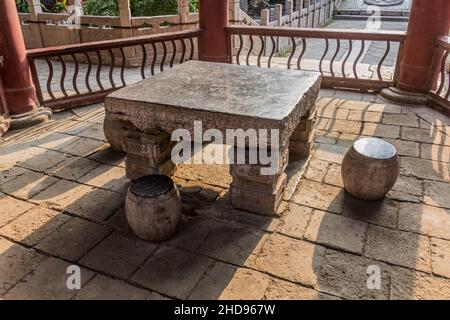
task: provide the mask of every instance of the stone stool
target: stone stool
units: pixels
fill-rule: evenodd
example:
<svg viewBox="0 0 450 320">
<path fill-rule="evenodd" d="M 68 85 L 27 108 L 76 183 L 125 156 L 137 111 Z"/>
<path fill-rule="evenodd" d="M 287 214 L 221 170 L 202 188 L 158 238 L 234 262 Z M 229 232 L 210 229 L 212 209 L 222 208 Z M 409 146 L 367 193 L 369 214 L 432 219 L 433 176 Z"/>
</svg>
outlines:
<svg viewBox="0 0 450 320">
<path fill-rule="evenodd" d="M 163 175 L 149 175 L 132 181 L 128 190 L 125 206 L 126 217 L 131 228 L 138 237 L 145 240 L 158 242 L 166 240 L 170 238 L 177 232 L 181 218 L 181 201 L 179 191 L 171 178 Z"/>
<path fill-rule="evenodd" d="M 342 176 L 345 188 L 350 194 L 356 197 L 367 200 L 378 200 L 384 197 L 391 189 L 394 185 L 399 175 L 400 169 L 399 157 L 396 148 L 391 144 L 383 140 L 375 138 L 365 138 L 355 142 L 345 156 L 342 165 Z"/>
</svg>

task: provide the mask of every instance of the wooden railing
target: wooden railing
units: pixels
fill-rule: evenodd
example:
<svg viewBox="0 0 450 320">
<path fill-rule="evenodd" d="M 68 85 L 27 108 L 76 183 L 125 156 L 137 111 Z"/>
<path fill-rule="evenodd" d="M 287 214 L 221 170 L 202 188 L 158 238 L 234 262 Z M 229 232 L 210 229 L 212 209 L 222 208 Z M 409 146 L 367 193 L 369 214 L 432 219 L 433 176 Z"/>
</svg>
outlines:
<svg viewBox="0 0 450 320">
<path fill-rule="evenodd" d="M 433 75 L 438 73 L 438 77 L 437 79 L 433 77 L 430 79 L 429 94 L 428 94 L 433 103 L 437 105 L 442 108 L 445 108 L 447 112 L 450 112 L 450 37 L 441 37 L 436 40 L 435 53 L 434 66 L 439 70 L 434 70 Z"/>
<path fill-rule="evenodd" d="M 276 66 L 290 69 L 313 70 L 321 72 L 323 76 L 322 87 L 353 88 L 368 90 L 378 90 L 384 87 L 395 85 L 397 80 L 399 61 L 406 36 L 406 32 L 390 31 L 360 31 L 328 29 L 282 28 L 242 26 L 232 26 L 226 28 L 230 43 L 238 43 L 238 51 L 234 53 L 231 47 L 229 53 L 232 63 L 258 66 L 270 68 Z M 383 53 L 378 56 L 371 56 L 372 62 L 361 61 L 373 44 L 379 53 L 380 45 Z M 284 59 L 278 59 L 281 54 L 275 54 L 280 43 L 288 44 L 289 50 L 287 50 Z M 304 55 L 308 50 L 313 53 L 314 57 L 309 59 Z M 250 43 L 249 49 L 241 44 Z M 255 47 L 258 54 L 255 54 Z"/>
<path fill-rule="evenodd" d="M 38 99 L 41 105 L 57 110 L 67 109 L 69 108 L 103 101 L 106 95 L 131 83 L 140 80 L 178 64 L 196 58 L 197 50 L 197 40 L 200 34 L 200 29 L 162 34 L 80 44 L 29 50 L 28 55 L 32 73 L 33 81 L 36 87 Z M 133 50 L 137 53 L 137 61 L 133 64 L 140 66 L 136 68 L 126 68 L 125 50 Z M 41 90 L 44 83 L 46 90 Z"/>
</svg>

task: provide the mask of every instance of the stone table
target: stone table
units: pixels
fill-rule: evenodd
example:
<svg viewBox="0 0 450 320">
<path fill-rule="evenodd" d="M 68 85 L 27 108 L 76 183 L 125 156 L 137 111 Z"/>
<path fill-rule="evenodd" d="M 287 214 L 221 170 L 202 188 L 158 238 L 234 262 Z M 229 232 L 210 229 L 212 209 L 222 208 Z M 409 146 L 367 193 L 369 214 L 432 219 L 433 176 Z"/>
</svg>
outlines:
<svg viewBox="0 0 450 320">
<path fill-rule="evenodd" d="M 227 144 L 232 146 L 234 151 L 257 152 L 264 148 L 277 155 L 277 160 L 274 172 L 262 173 L 261 168 L 269 166 L 258 161 L 249 163 L 235 162 L 230 163 L 233 180 L 230 189 L 230 200 L 233 207 L 264 215 L 273 215 L 281 202 L 287 181 L 286 169 L 289 160 L 307 158 L 313 145 L 315 112 L 314 104 L 319 92 L 321 77 L 319 73 L 293 70 L 271 69 L 195 61 L 190 61 L 155 76 L 114 92 L 106 98 L 105 136 L 113 148 L 127 153 L 126 166 L 127 174 L 130 179 L 136 179 L 144 175 L 159 174 L 171 175 L 177 168 L 170 155 L 175 142 L 171 141 L 172 131 L 183 128 L 190 136 L 189 140 L 194 141 L 209 129 L 216 129 L 226 136 L 227 130 L 241 129 L 245 132 L 250 129 L 258 130 L 267 129 L 270 134 L 265 138 L 261 135 L 257 135 L 257 145 L 249 143 L 237 145 L 235 140 Z M 193 123 L 197 121 L 202 121 L 200 130 Z"/>
</svg>

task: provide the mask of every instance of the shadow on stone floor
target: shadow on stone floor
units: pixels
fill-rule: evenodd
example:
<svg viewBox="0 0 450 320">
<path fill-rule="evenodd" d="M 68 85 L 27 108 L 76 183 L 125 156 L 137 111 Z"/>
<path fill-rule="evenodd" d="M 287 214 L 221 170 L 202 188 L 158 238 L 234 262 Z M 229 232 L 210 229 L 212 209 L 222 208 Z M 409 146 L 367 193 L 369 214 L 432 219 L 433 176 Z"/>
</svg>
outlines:
<svg viewBox="0 0 450 320">
<path fill-rule="evenodd" d="M 401 120 L 409 115 L 390 116 L 392 125 L 403 126 L 397 134 L 392 128 L 382 124 L 378 108 L 374 103 L 360 102 L 350 108 L 335 108 L 331 115 L 325 107 L 337 102 L 330 99 L 324 108 L 319 111 L 323 127 L 326 132 L 338 131 L 341 137 L 352 138 L 347 141 L 340 140 L 336 143 L 348 147 L 358 138 L 374 135 L 386 139 L 398 147 L 401 158 L 401 175 L 397 184 L 384 200 L 376 201 L 364 201 L 356 199 L 341 189 L 334 189 L 335 197 L 328 207 L 314 211 L 305 238 L 323 245 L 315 247 L 313 263 L 318 286 L 318 290 L 347 298 L 376 299 L 432 299 L 441 296 L 439 290 L 432 287 L 434 281 L 431 274 L 442 268 L 439 261 L 435 261 L 441 239 L 429 239 L 428 235 L 449 238 L 441 233 L 436 233 L 440 221 L 448 221 L 450 212 L 444 208 L 450 208 L 449 203 L 442 195 L 449 190 L 449 137 L 437 124 L 442 122 L 428 122 L 429 118 L 428 114 L 435 111 L 425 108 L 406 107 L 411 116 L 417 123 L 410 127 Z M 398 138 L 417 141 L 418 153 L 413 156 L 405 146 L 390 140 Z M 380 289 L 371 290 L 366 287 L 369 275 L 380 270 Z M 352 128 L 348 121 L 344 126 L 339 117 L 363 122 Z M 365 123 L 372 122 L 370 132 L 366 132 Z M 400 113 L 394 107 L 386 112 Z M 333 157 L 340 166 L 341 157 Z M 338 105 L 342 106 L 347 102 L 338 100 Z M 439 259 L 444 259 L 446 255 L 441 255 Z M 419 113 L 425 110 L 424 117 Z M 337 252 L 331 249 L 338 249 L 343 252 Z M 433 231 L 431 226 L 435 222 Z"/>
<path fill-rule="evenodd" d="M 107 166 L 99 164 L 80 177 L 55 179 L 67 167 L 83 158 L 79 158 L 73 162 L 65 163 L 52 173 L 52 177 L 42 174 L 44 187 L 19 195 L 25 200 L 30 200 L 39 207 L 25 201 L 29 206 L 13 221 L 2 221 L 0 234 L 10 240 L 25 244 L 26 248 L 2 239 L 3 248 L 0 260 L 10 265 L 21 260 L 24 270 L 13 268 L 4 272 L 1 279 L 8 283 L 2 292 L 4 299 L 62 298 L 67 300 L 76 294 L 65 286 L 67 276 L 66 269 L 71 263 L 82 266 L 82 284 L 87 283 L 86 288 L 77 293 L 76 297 L 146 298 L 141 292 L 151 293 L 150 289 L 161 293 L 168 297 L 185 299 L 190 296 L 203 299 L 230 296 L 236 289 L 232 287 L 225 291 L 236 273 L 243 279 L 248 279 L 247 271 L 239 269 L 251 254 L 263 235 L 240 223 L 227 221 L 227 210 L 223 210 L 224 216 L 213 219 L 197 215 L 196 210 L 202 210 L 202 204 L 206 203 L 205 209 L 211 209 L 211 205 L 223 189 L 206 185 L 207 176 L 196 176 L 202 183 L 178 177 L 178 181 L 183 187 L 183 202 L 194 208 L 184 208 L 187 213 L 179 234 L 170 242 L 159 244 L 151 244 L 138 239 L 128 230 L 123 211 L 124 196 L 123 189 L 113 191 L 109 190 L 121 179 L 99 180 Z M 0 185 L 10 195 L 37 181 L 31 177 L 21 182 L 21 177 L 29 172 L 21 172 L 12 185 L 7 182 Z M 109 148 L 96 153 L 92 157 L 98 160 L 112 154 Z M 125 295 L 113 295 L 117 286 L 125 288 Z M 189 169 L 183 176 L 189 178 L 193 171 Z M 18 282 L 13 289 L 9 290 L 9 284 Z M 77 169 L 73 167 L 69 171 L 73 173 Z M 17 258 L 17 250 L 22 257 Z M 97 296 L 92 294 L 97 289 Z"/>
</svg>

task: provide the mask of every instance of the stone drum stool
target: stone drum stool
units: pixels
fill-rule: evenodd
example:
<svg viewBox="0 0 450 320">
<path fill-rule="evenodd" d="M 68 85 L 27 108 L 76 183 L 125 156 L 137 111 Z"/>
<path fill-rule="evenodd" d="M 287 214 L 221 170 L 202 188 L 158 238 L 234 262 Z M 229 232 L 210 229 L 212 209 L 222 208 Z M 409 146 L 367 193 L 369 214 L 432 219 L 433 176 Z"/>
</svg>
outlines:
<svg viewBox="0 0 450 320">
<path fill-rule="evenodd" d="M 155 241 L 157 242 L 166 240 L 170 238 L 177 232 L 181 217 L 181 201 L 179 191 L 171 178 L 163 175 L 150 175 L 138 179 L 131 182 L 126 198 L 125 209 L 127 219 L 130 226 L 134 233 L 140 238 L 149 241 Z"/>
<path fill-rule="evenodd" d="M 391 189 L 395 183 L 399 175 L 400 169 L 399 157 L 396 149 L 393 145 L 383 140 L 375 138 L 365 138 L 355 142 L 345 156 L 342 165 L 342 176 L 345 188 L 350 194 L 356 197 L 367 200 L 378 200 L 384 197 Z"/>
</svg>

